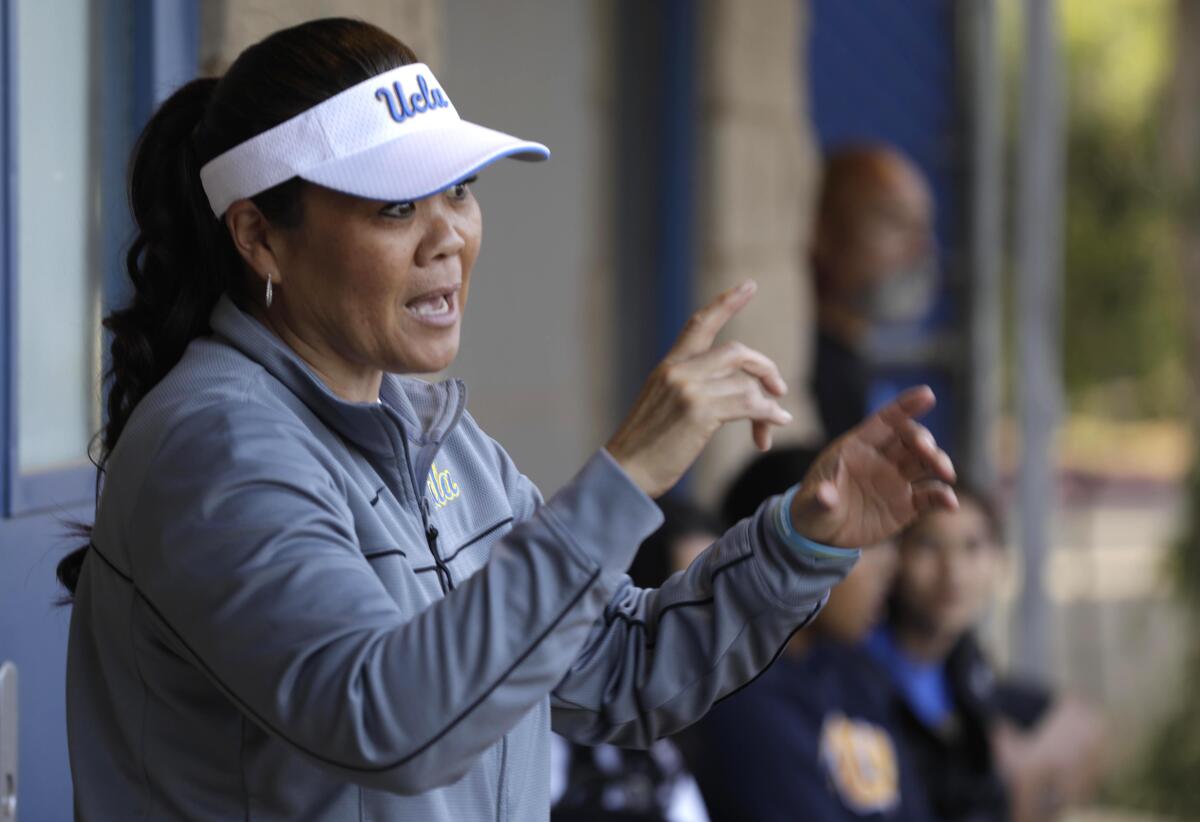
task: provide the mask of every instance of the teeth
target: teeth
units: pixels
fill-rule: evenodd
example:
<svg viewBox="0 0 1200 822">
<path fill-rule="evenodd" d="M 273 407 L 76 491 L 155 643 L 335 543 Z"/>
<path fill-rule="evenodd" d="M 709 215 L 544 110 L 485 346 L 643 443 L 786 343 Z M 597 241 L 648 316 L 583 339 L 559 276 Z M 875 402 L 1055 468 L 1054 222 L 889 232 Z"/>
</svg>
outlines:
<svg viewBox="0 0 1200 822">
<path fill-rule="evenodd" d="M 421 316 L 433 316 L 449 312 L 449 303 L 445 296 L 439 296 L 437 297 L 422 301 L 413 307 L 414 312 Z"/>
</svg>

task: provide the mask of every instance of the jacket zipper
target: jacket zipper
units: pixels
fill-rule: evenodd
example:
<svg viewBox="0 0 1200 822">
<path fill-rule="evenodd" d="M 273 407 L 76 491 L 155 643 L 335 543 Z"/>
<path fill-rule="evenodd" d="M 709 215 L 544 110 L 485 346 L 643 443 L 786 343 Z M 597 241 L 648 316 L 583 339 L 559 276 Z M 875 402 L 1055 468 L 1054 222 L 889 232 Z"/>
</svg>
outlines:
<svg viewBox="0 0 1200 822">
<path fill-rule="evenodd" d="M 496 818 L 497 822 L 507 822 L 509 816 L 506 789 L 508 746 L 508 735 L 502 736 L 501 745 L 499 773 L 497 781 L 497 809 Z"/>
<path fill-rule="evenodd" d="M 437 577 L 443 594 L 455 589 L 448 567 L 441 557 L 437 544 L 438 530 L 431 524 L 428 498 L 425 497 L 422 488 L 418 483 L 414 473 L 407 438 L 401 433 L 397 436 L 396 431 L 390 431 L 389 435 L 393 438 L 393 443 L 397 438 L 400 443 L 404 461 L 413 492 L 419 501 L 418 505 L 428 546 L 435 563 Z"/>
<path fill-rule="evenodd" d="M 435 563 L 438 579 L 444 593 L 455 589 L 449 569 L 440 554 L 437 541 L 439 532 L 430 520 L 429 502 L 427 498 L 422 495 L 420 505 L 428 546 Z"/>
</svg>

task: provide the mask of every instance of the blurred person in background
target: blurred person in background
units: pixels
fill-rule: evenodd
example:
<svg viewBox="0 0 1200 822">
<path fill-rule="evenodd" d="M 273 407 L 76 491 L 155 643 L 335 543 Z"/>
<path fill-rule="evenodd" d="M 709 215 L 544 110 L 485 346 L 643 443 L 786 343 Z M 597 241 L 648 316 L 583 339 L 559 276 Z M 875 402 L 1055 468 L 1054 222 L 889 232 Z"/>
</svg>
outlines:
<svg viewBox="0 0 1200 822">
<path fill-rule="evenodd" d="M 570 742 L 556 734 L 551 756 L 552 822 L 708 822 L 709 818 L 696 781 L 686 766 L 683 754 L 671 738 L 658 739 L 648 750 L 624 749 L 605 743 L 593 747 Z M 642 588 L 658 588 L 675 572 L 685 570 L 723 531 L 716 519 L 690 502 L 671 495 L 658 501 L 664 517 L 663 525 L 642 544 L 628 572 L 635 586 Z"/>
<path fill-rule="evenodd" d="M 959 488 L 961 507 L 958 511 L 923 516 L 899 538 L 899 562 L 887 623 L 872 633 L 867 649 L 888 672 L 891 682 L 879 691 L 897 694 L 897 724 L 921 774 L 934 812 L 943 820 L 1035 820 L 1052 818 L 1063 806 L 1088 794 L 1097 775 L 1101 739 L 1099 718 L 1076 697 L 1057 696 L 1038 684 L 997 676 L 973 633 L 991 599 L 1006 562 L 998 514 L 985 496 Z"/>
<path fill-rule="evenodd" d="M 895 547 L 887 543 L 868 552 L 851 573 L 831 591 L 826 605 L 810 626 L 794 634 L 778 661 L 755 681 L 714 707 L 689 735 L 688 751 L 714 822 L 788 822 L 799 819 L 828 820 L 924 820 L 929 818 L 920 782 L 891 722 L 893 700 L 875 684 L 886 675 L 860 646 L 882 617 L 896 562 Z M 810 465 L 818 451 L 800 447 L 781 448 L 755 459 L 730 486 L 722 511 L 733 522 L 750 515 L 797 471 Z"/>
<path fill-rule="evenodd" d="M 812 386 L 826 438 L 832 440 L 858 423 L 868 411 L 869 363 L 865 351 L 869 333 L 876 322 L 914 318 L 927 307 L 935 286 L 936 262 L 932 235 L 933 201 L 927 183 L 916 166 L 897 150 L 879 144 L 838 148 L 827 156 L 817 203 L 817 213 L 810 256 L 817 302 L 817 335 Z"/>
</svg>

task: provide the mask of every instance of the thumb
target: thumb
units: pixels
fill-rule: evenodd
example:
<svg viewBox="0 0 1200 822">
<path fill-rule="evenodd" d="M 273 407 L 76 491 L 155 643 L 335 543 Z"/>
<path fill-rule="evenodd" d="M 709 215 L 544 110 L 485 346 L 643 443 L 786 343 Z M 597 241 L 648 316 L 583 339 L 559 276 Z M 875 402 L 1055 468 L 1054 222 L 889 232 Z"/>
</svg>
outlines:
<svg viewBox="0 0 1200 822">
<path fill-rule="evenodd" d="M 840 499 L 840 495 L 834 483 L 828 480 L 820 480 L 811 488 L 802 488 L 795 501 L 794 513 L 805 519 L 812 519 L 825 516 L 835 510 Z"/>
<path fill-rule="evenodd" d="M 834 510 L 837 506 L 840 499 L 840 495 L 835 484 L 827 480 L 820 482 L 814 496 L 814 501 L 824 513 Z"/>
</svg>

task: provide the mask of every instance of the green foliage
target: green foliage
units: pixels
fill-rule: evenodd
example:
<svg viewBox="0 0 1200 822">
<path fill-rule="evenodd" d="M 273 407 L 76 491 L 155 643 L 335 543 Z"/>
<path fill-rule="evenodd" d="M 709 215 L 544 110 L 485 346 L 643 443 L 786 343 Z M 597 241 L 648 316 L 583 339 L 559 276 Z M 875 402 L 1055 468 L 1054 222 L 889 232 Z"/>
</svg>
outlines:
<svg viewBox="0 0 1200 822">
<path fill-rule="evenodd" d="M 1159 164 L 1163 98 L 1168 68 L 1171 4 L 1165 0 L 1065 0 L 1062 5 L 1067 77 L 1063 351 L 1064 380 L 1072 409 L 1113 417 L 1136 418 L 1182 415 L 1186 396 L 1184 317 L 1186 301 L 1174 254 L 1172 201 Z"/>
<path fill-rule="evenodd" d="M 1111 799 L 1123 805 L 1137 808 L 1178 819 L 1200 819 L 1200 779 L 1196 778 L 1200 768 L 1200 699 L 1181 699 L 1161 724 L 1134 770 L 1111 789 Z M 1193 664 L 1192 670 L 1200 673 L 1200 664 Z"/>
<path fill-rule="evenodd" d="M 1200 681 L 1200 647 L 1193 647 L 1184 672 L 1181 696 L 1157 725 L 1133 766 L 1110 786 L 1110 799 L 1117 803 L 1180 819 L 1200 819 L 1200 714 L 1200 703 L 1188 683 Z M 1200 467 L 1194 467 L 1188 481 L 1187 519 L 1183 533 L 1172 553 L 1172 578 L 1184 602 L 1188 603 L 1193 626 L 1200 626 Z"/>
<path fill-rule="evenodd" d="M 1200 209 L 1180 195 L 1184 186 L 1170 178 L 1164 165 L 1165 91 L 1171 68 L 1175 3 L 1189 0 L 1059 0 L 1066 61 L 1066 176 L 1064 228 L 1063 369 L 1071 409 L 1110 418 L 1186 417 L 1189 391 L 1187 360 L 1187 295 L 1175 243 L 1179 221 L 1200 217 Z M 1114 802 L 1181 819 L 1200 819 L 1200 701 L 1186 683 L 1180 700 L 1164 713 L 1132 766 L 1109 785 L 1108 798 Z M 1191 613 L 1193 625 L 1200 628 L 1200 464 L 1189 478 L 1188 520 L 1172 553 L 1171 575 Z M 1008 8 L 1004 42 L 1015 66 L 1019 54 L 1019 28 Z M 1192 639 L 1184 683 L 1200 680 L 1200 646 Z M 1161 713 L 1148 705 L 1148 718 Z"/>
<path fill-rule="evenodd" d="M 1150 183 L 1155 173 L 1144 161 L 1143 149 L 1151 140 L 1136 132 L 1120 142 L 1105 134 L 1102 123 L 1087 123 L 1082 116 L 1073 118 L 1069 130 L 1068 178 L 1064 232 L 1064 269 L 1063 364 L 1065 385 L 1073 408 L 1103 415 L 1140 418 L 1181 415 L 1187 376 L 1183 365 L 1185 300 L 1173 257 L 1171 216 L 1164 199 Z M 1133 407 L 1114 406 L 1109 388 L 1115 384 L 1134 383 L 1136 390 L 1123 394 L 1134 398 Z"/>
</svg>

